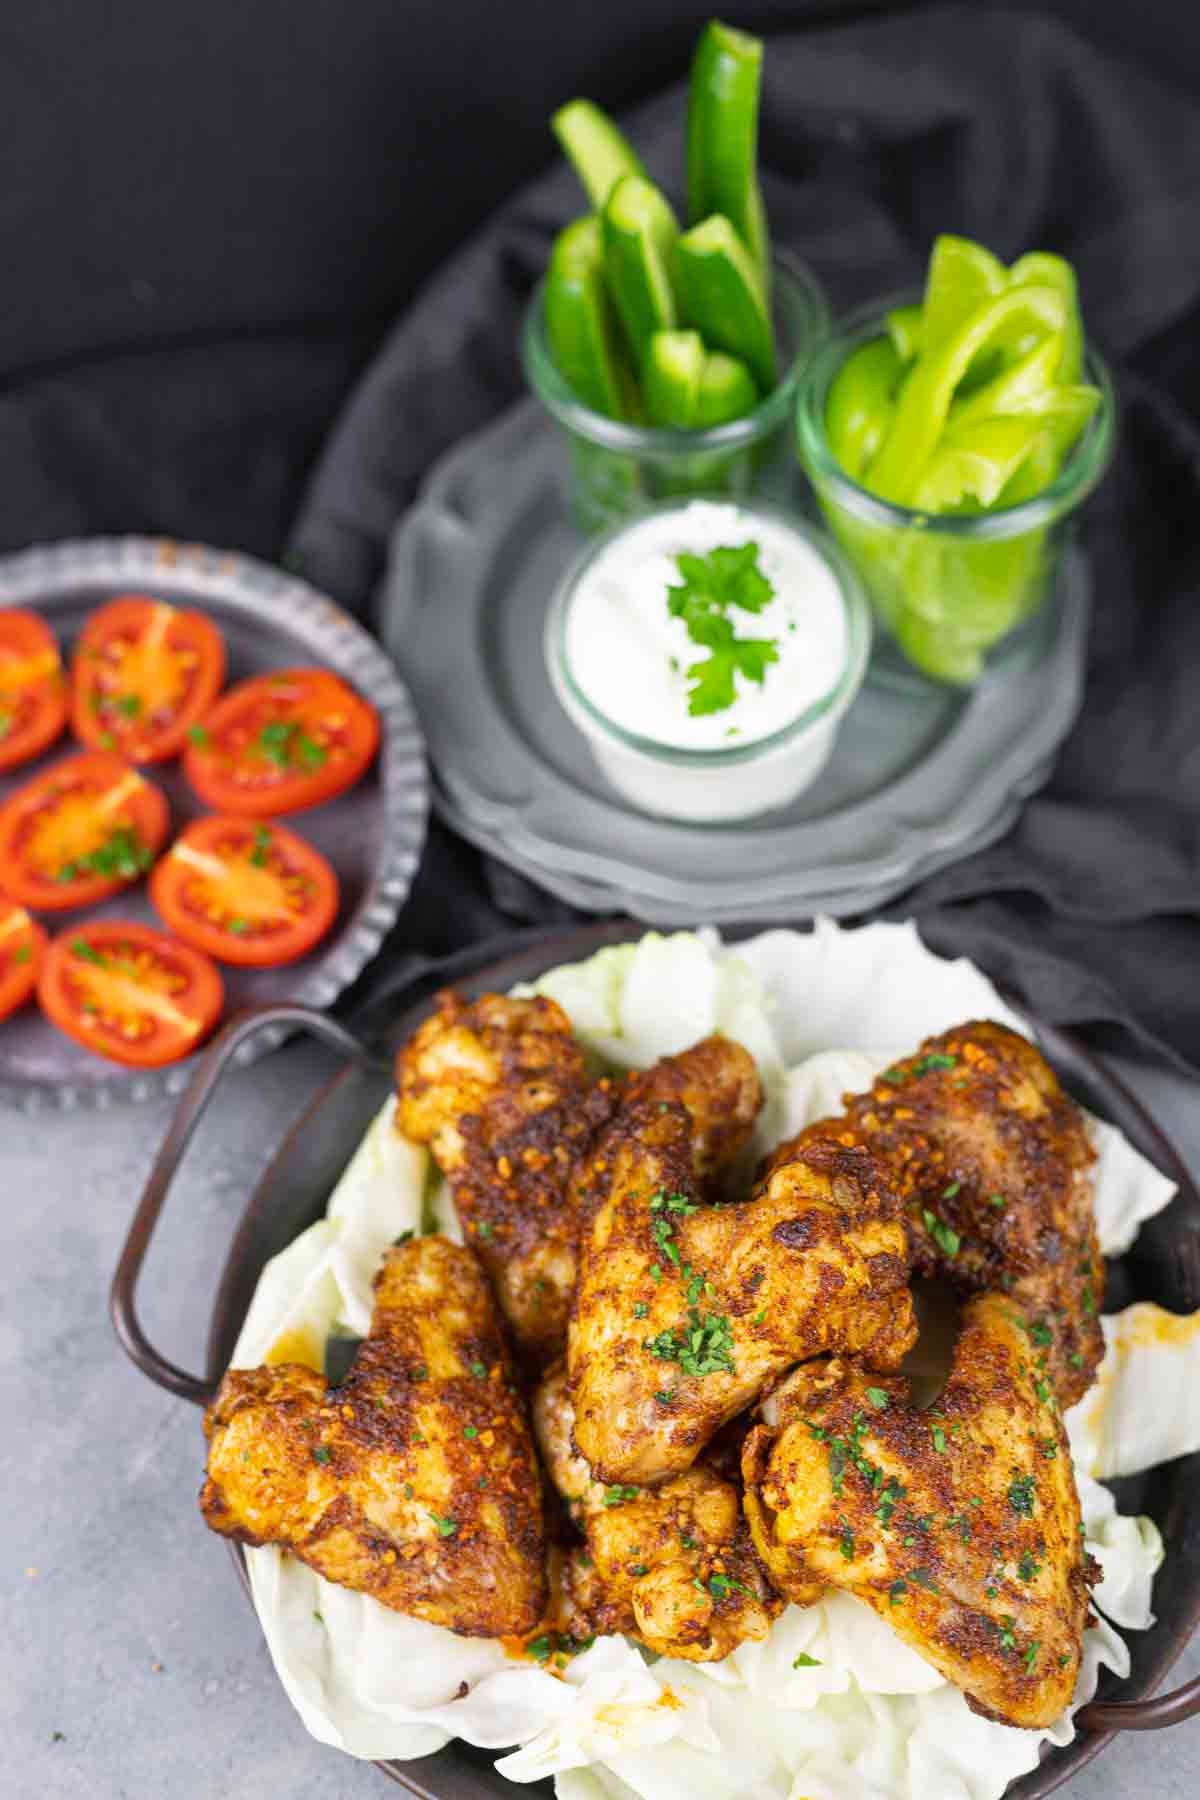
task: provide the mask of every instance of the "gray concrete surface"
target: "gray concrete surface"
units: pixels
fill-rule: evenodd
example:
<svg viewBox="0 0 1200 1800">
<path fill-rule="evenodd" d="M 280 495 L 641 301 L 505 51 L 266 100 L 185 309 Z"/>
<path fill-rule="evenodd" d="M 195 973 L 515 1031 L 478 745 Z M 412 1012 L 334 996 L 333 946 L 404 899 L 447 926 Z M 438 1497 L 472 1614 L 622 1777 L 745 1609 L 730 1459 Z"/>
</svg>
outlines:
<svg viewBox="0 0 1200 1800">
<path fill-rule="evenodd" d="M 380 1774 L 311 1742 L 282 1694 L 222 1546 L 203 1530 L 194 1506 L 203 1449 L 197 1411 L 155 1389 L 125 1362 L 109 1329 L 105 1297 L 127 1221 L 170 1114 L 164 1105 L 31 1121 L 0 1112 L 0 1519 L 4 1545 L 0 1592 L 0 1795 L 20 1800 L 354 1800 L 396 1792 Z M 247 1072 L 198 1140 L 160 1231 L 145 1282 L 144 1316 L 152 1337 L 176 1362 L 198 1367 L 213 1285 L 245 1193 L 327 1063 L 322 1051 L 297 1047 Z M 1069 1787 L 1072 1800 L 1194 1800 L 1200 1793 L 1200 1722 L 1171 1733 L 1119 1742 Z M 1176 1079 L 1120 1065 L 1161 1116 L 1194 1166 L 1200 1166 L 1200 1089 Z M 1199 1643 L 1178 1667 L 1179 1678 L 1200 1672 Z"/>
</svg>

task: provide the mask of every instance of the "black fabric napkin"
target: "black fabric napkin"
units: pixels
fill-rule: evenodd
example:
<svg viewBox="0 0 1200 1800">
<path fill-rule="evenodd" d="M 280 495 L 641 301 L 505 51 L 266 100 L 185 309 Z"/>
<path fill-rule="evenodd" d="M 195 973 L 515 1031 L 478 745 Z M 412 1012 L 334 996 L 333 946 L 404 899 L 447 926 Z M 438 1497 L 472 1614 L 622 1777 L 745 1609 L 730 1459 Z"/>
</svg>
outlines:
<svg viewBox="0 0 1200 1800">
<path fill-rule="evenodd" d="M 1077 264 L 1089 331 L 1118 365 L 1122 423 L 1118 462 L 1089 512 L 1087 539 L 1096 582 L 1085 708 L 1048 783 L 1004 840 L 917 887 L 889 912 L 914 914 L 934 947 L 971 956 L 1057 1022 L 1125 1032 L 1200 1068 L 1200 102 L 1118 62 L 1043 16 L 960 5 L 771 38 L 767 57 L 761 138 L 765 193 L 775 239 L 809 260 L 841 306 L 917 281 L 933 235 L 952 230 L 982 239 L 1007 260 L 1032 247 L 1059 249 Z M 523 193 L 435 277 L 395 329 L 355 394 L 319 465 L 291 545 L 306 575 L 364 613 L 383 569 L 388 534 L 436 455 L 522 394 L 515 339 L 522 306 L 556 229 L 583 206 L 570 172 L 558 167 Z M 506 922 L 571 916 L 568 909 L 510 871 L 481 861 L 439 829 L 403 925 L 409 935 L 436 949 Z M 678 194 L 683 92 L 678 88 L 638 111 L 627 123 L 654 176 Z"/>
</svg>

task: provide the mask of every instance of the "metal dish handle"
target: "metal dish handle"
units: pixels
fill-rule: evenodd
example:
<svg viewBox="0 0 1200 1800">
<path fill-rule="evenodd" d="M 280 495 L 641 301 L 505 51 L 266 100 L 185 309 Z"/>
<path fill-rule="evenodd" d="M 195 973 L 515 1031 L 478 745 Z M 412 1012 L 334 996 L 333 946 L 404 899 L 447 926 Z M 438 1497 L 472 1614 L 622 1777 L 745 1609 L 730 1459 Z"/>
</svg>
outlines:
<svg viewBox="0 0 1200 1800">
<path fill-rule="evenodd" d="M 360 1038 L 319 1011 L 293 1002 L 255 1006 L 232 1016 L 204 1050 L 153 1165 L 125 1240 L 110 1292 L 110 1314 L 116 1334 L 128 1357 L 158 1386 L 202 1406 L 212 1397 L 213 1381 L 190 1374 L 163 1357 L 150 1342 L 141 1326 L 136 1307 L 136 1286 L 165 1198 L 193 1135 L 242 1044 L 270 1025 L 301 1029 L 358 1064 L 379 1065 L 381 1061 Z"/>
<path fill-rule="evenodd" d="M 1200 1713 L 1200 1675 L 1166 1694 L 1141 1701 L 1091 1704 L 1081 1709 L 1075 1719 L 1084 1730 L 1099 1732 L 1156 1730 L 1185 1722 Z"/>
</svg>

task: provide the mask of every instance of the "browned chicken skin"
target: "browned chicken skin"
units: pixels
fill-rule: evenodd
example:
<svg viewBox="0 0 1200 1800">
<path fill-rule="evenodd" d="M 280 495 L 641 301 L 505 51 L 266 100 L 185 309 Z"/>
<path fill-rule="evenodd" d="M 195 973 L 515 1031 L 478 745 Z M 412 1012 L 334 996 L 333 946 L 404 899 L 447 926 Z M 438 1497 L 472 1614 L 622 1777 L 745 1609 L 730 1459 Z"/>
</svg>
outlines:
<svg viewBox="0 0 1200 1800">
<path fill-rule="evenodd" d="M 844 1588 L 872 1607 L 914 1649 L 966 1694 L 975 1711 L 1029 1729 L 1050 1725 L 1071 1701 L 1088 1610 L 1088 1569 L 1070 1453 L 1059 1410 L 1031 1358 L 1030 1320 L 1005 1296 L 992 1294 L 967 1302 L 949 1381 L 934 1407 L 922 1413 L 911 1405 L 905 1379 L 871 1377 L 847 1361 L 814 1361 L 800 1368 L 759 1408 L 765 1422 L 751 1431 L 743 1455 L 747 1511 L 756 1545 L 776 1585 L 794 1601 L 810 1604 L 826 1585 Z"/>
<path fill-rule="evenodd" d="M 619 1632 L 631 1635 L 658 1654 L 696 1661 L 718 1661 L 746 1641 L 763 1639 L 784 1605 L 768 1581 L 752 1545 L 741 1505 L 740 1487 L 704 1462 L 652 1491 L 596 1482 L 572 1440 L 573 1412 L 561 1368 L 546 1378 L 534 1401 L 534 1427 L 545 1466 L 586 1540 L 586 1548 L 573 1551 L 566 1568 L 567 1629 L 574 1638 Z"/>
<path fill-rule="evenodd" d="M 833 1350 L 860 1354 L 873 1367 L 895 1368 L 915 1338 L 904 1227 L 895 1198 L 879 1184 L 868 1153 L 828 1143 L 810 1145 L 771 1171 L 746 1203 L 707 1207 L 696 1177 L 693 1114 L 672 1101 L 652 1101 L 634 1094 L 601 1137 L 591 1163 L 603 1172 L 603 1195 L 582 1248 L 576 1299 L 568 1334 L 568 1369 L 576 1414 L 575 1439 L 597 1478 L 609 1483 L 652 1484 L 687 1470 L 716 1431 L 798 1360 Z M 719 1069 L 715 1062 L 710 1077 L 713 1117 L 721 1116 Z"/>
<path fill-rule="evenodd" d="M 579 1218 L 573 1171 L 616 1102 L 611 1082 L 594 1080 L 564 1011 L 550 998 L 514 999 L 490 993 L 469 1004 L 453 993 L 442 993 L 435 1011 L 397 1056 L 397 1129 L 413 1143 L 427 1144 L 449 1182 L 466 1238 L 480 1255 L 520 1349 L 540 1368 L 560 1355 L 575 1281 Z"/>
<path fill-rule="evenodd" d="M 817 1122 L 772 1155 L 773 1165 L 790 1154 L 795 1144 L 826 1138 L 868 1145 L 905 1204 L 915 1272 L 946 1278 L 962 1293 L 1002 1289 L 1020 1301 L 1046 1339 L 1049 1372 L 1064 1407 L 1074 1404 L 1089 1388 L 1105 1349 L 1098 1316 L 1104 1288 L 1104 1267 L 1095 1230 L 1090 1173 L 1093 1156 L 1081 1114 L 1034 1045 L 1000 1023 L 969 1023 L 924 1042 L 919 1051 L 885 1071 L 868 1094 L 847 1097 L 845 1118 Z"/>
<path fill-rule="evenodd" d="M 371 1329 L 342 1387 L 332 1389 L 314 1370 L 294 1364 L 228 1372 L 204 1423 L 211 1444 L 200 1506 L 211 1529 L 249 1544 L 278 1544 L 333 1582 L 369 1594 L 386 1606 L 470 1636 L 500 1636 L 530 1631 L 542 1616 L 547 1599 L 541 1480 L 522 1403 L 514 1384 L 491 1294 L 473 1253 L 433 1235 L 389 1251 L 378 1277 Z"/>
</svg>

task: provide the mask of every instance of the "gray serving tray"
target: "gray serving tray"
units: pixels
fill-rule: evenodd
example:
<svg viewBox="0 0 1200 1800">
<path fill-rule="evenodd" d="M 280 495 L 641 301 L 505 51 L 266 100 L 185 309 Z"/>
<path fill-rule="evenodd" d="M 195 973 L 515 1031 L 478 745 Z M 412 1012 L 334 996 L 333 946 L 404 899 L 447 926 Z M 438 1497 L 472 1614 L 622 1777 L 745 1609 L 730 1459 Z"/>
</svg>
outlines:
<svg viewBox="0 0 1200 1800">
<path fill-rule="evenodd" d="M 32 606 L 46 620 L 67 660 L 88 612 L 122 592 L 140 592 L 206 611 L 226 639 L 229 683 L 277 668 L 318 665 L 334 670 L 376 707 L 381 723 L 380 753 L 360 784 L 334 800 L 286 821 L 330 860 L 339 878 L 342 902 L 332 930 L 307 958 L 285 968 L 222 968 L 227 1016 L 245 1006 L 288 999 L 318 1008 L 328 1007 L 373 957 L 408 894 L 424 840 L 428 809 L 428 784 L 421 734 L 412 700 L 389 661 L 368 633 L 332 601 L 292 575 L 246 556 L 167 540 L 127 537 L 61 542 L 0 559 L 0 605 Z M 55 1029 L 32 1003 L 0 1024 L 0 1102 L 27 1112 L 140 1100 L 183 1091 L 196 1057 L 159 1070 L 129 1071 L 89 1052 Z M 95 907 L 42 917 L 53 936 L 85 917 L 133 919 L 161 926 L 141 883 Z M 145 775 L 165 792 L 171 807 L 172 832 L 209 810 L 190 789 L 177 762 L 149 765 Z M 42 757 L 0 778 L 1 801 L 37 772 L 81 748 L 69 730 Z M 265 1030 L 239 1052 L 243 1063 L 279 1044 L 284 1032 Z"/>
<path fill-rule="evenodd" d="M 974 691 L 963 693 L 921 679 L 881 644 L 820 781 L 788 809 L 745 824 L 708 827 L 673 823 L 635 812 L 608 787 L 552 692 L 542 657 L 542 628 L 551 594 L 581 542 L 565 511 L 561 441 L 534 402 L 525 402 L 441 460 L 395 533 L 379 607 L 379 632 L 412 686 L 435 770 L 434 806 L 455 830 L 569 902 L 596 912 L 623 910 L 648 923 L 763 922 L 823 912 L 839 917 L 881 904 L 916 881 L 1004 834 L 1026 798 L 1046 777 L 1080 704 L 1088 608 L 1087 571 L 1077 551 L 1066 557 L 1058 592 Z"/>
</svg>

